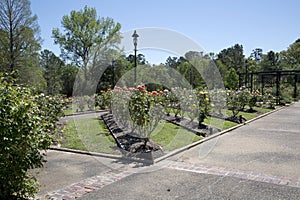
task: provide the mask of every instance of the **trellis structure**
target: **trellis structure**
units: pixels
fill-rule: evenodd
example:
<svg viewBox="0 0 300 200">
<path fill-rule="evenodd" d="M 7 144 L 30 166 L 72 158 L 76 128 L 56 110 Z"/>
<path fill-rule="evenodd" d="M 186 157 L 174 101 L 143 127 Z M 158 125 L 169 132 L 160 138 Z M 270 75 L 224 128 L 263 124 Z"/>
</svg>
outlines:
<svg viewBox="0 0 300 200">
<path fill-rule="evenodd" d="M 239 74 L 239 84 L 240 86 L 244 85 L 249 88 L 250 88 L 251 92 L 254 90 L 259 90 L 263 95 L 268 89 L 272 88 L 270 92 L 277 97 L 278 101 L 277 103 L 281 103 L 279 101 L 282 91 L 282 87 L 288 88 L 288 86 L 292 86 L 293 90 L 292 93 L 292 97 L 297 99 L 298 95 L 298 85 L 300 74 L 300 70 L 275 70 L 277 71 L 257 72 L 248 72 Z"/>
</svg>

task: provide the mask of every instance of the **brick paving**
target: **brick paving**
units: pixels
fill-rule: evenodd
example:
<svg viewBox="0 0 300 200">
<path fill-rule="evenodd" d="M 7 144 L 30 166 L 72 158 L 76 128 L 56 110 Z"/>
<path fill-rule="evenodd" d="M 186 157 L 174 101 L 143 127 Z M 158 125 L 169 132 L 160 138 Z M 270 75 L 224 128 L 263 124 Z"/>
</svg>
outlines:
<svg viewBox="0 0 300 200">
<path fill-rule="evenodd" d="M 110 170 L 99 175 L 88 178 L 56 191 L 50 192 L 44 197 L 38 197 L 35 199 L 40 200 L 65 200 L 74 199 L 92 191 L 103 188 L 103 187 L 121 179 L 133 173 L 133 172 L 126 171 Z"/>
<path fill-rule="evenodd" d="M 187 171 L 197 173 L 208 174 L 220 176 L 226 176 L 255 181 L 263 182 L 273 184 L 293 187 L 300 188 L 300 178 L 281 177 L 268 174 L 258 173 L 257 172 L 245 171 L 216 166 L 212 166 L 194 163 L 181 162 L 175 161 L 168 161 L 168 166 L 165 168 Z M 103 188 L 103 187 L 113 183 L 134 173 L 133 171 L 127 171 L 129 170 L 122 171 L 114 170 L 110 170 L 99 175 L 88 178 L 56 191 L 50 192 L 44 197 L 38 197 L 37 200 L 65 200 L 74 199 L 82 196 L 87 193 Z"/>
<path fill-rule="evenodd" d="M 215 166 L 211 166 L 200 164 L 194 163 L 180 162 L 172 161 L 168 167 L 169 168 L 173 169 L 186 171 L 198 173 L 208 174 L 222 176 L 228 176 L 243 179 L 262 182 L 279 185 L 289 186 L 292 187 L 300 188 L 300 178 L 282 177 L 266 174 L 248 171 L 244 171 L 236 169 L 233 169 Z"/>
</svg>

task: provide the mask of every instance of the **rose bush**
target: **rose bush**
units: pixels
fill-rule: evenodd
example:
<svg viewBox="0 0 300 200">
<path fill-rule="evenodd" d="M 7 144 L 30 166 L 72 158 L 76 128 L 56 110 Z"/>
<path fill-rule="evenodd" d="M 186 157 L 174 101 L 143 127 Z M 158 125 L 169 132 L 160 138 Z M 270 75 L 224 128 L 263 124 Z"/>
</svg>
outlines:
<svg viewBox="0 0 300 200">
<path fill-rule="evenodd" d="M 202 90 L 198 92 L 197 91 L 198 96 L 198 100 L 199 104 L 198 103 L 199 112 L 198 119 L 199 125 L 198 123 L 198 128 L 201 128 L 202 124 L 207 116 L 208 116 L 209 111 L 211 107 L 210 104 L 209 95 L 207 91 L 203 90 Z"/>
<path fill-rule="evenodd" d="M 41 95 L 34 96 L 29 89 L 24 87 L 13 84 L 7 81 L 5 77 L 1 73 L 0 78 L 0 137 L 0 199 L 7 199 L 28 198 L 33 197 L 38 190 L 38 184 L 33 175 L 29 174 L 29 170 L 43 165 L 44 158 L 40 151 L 47 149 L 50 145 L 52 140 L 52 134 L 56 129 L 56 123 L 59 117 L 63 115 L 62 110 L 66 103 L 62 97 L 52 97 Z"/>
</svg>

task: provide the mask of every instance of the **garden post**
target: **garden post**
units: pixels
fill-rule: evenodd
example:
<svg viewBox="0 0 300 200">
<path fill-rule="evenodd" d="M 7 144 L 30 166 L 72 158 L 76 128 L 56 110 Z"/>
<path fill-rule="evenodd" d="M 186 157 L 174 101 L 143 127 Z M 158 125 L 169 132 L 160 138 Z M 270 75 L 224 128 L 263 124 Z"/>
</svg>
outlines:
<svg viewBox="0 0 300 200">
<path fill-rule="evenodd" d="M 297 98 L 297 86 L 298 74 L 295 74 L 294 77 L 294 93 L 293 97 L 296 98 Z"/>
<path fill-rule="evenodd" d="M 281 72 L 279 71 L 277 71 L 276 76 L 276 103 L 279 104 L 280 102 L 279 94 L 280 90 L 280 86 Z"/>
<path fill-rule="evenodd" d="M 253 72 L 251 72 L 250 77 L 250 90 L 252 94 L 253 88 Z"/>
<path fill-rule="evenodd" d="M 262 73 L 261 75 L 261 92 L 263 96 L 264 94 L 264 77 Z"/>
</svg>

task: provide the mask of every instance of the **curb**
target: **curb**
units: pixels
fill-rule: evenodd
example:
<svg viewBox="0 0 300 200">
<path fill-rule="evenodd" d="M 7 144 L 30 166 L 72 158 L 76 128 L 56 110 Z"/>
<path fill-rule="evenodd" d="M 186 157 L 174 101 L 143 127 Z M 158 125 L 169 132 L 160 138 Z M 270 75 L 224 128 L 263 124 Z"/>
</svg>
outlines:
<svg viewBox="0 0 300 200">
<path fill-rule="evenodd" d="M 143 160 L 139 158 L 132 157 L 128 157 L 121 155 L 108 154 L 95 152 L 90 152 L 81 150 L 77 150 L 73 149 L 59 147 L 51 146 L 48 150 L 60 151 L 69 153 L 73 153 L 85 155 L 90 156 L 103 157 L 111 159 L 116 159 L 129 161 L 136 162 L 144 163 L 149 164 L 149 163 L 153 164 L 155 162 L 148 162 L 147 160 Z"/>
<path fill-rule="evenodd" d="M 293 104 L 291 104 L 289 105 L 283 106 L 279 108 L 263 114 L 256 117 L 252 119 L 241 124 L 239 124 L 235 126 L 220 132 L 210 136 L 201 140 L 188 145 L 175 150 L 161 157 L 154 160 L 154 163 L 157 163 L 182 152 L 190 149 L 202 143 L 210 140 L 214 138 L 218 137 L 222 135 L 238 128 L 266 116 L 278 111 L 291 105 Z"/>
<path fill-rule="evenodd" d="M 88 114 L 97 113 L 107 112 L 110 110 L 91 110 L 93 111 L 88 111 L 78 112 L 66 115 L 63 117 L 70 117 L 75 116 Z"/>
<path fill-rule="evenodd" d="M 125 158 L 121 155 L 107 154 L 103 153 L 93 152 L 91 152 L 80 150 L 78 150 L 66 148 L 52 146 L 48 149 L 51 150 L 60 151 L 64 152 L 75 153 L 86 155 L 92 156 L 103 157 L 115 159 L 120 159 Z"/>
</svg>

